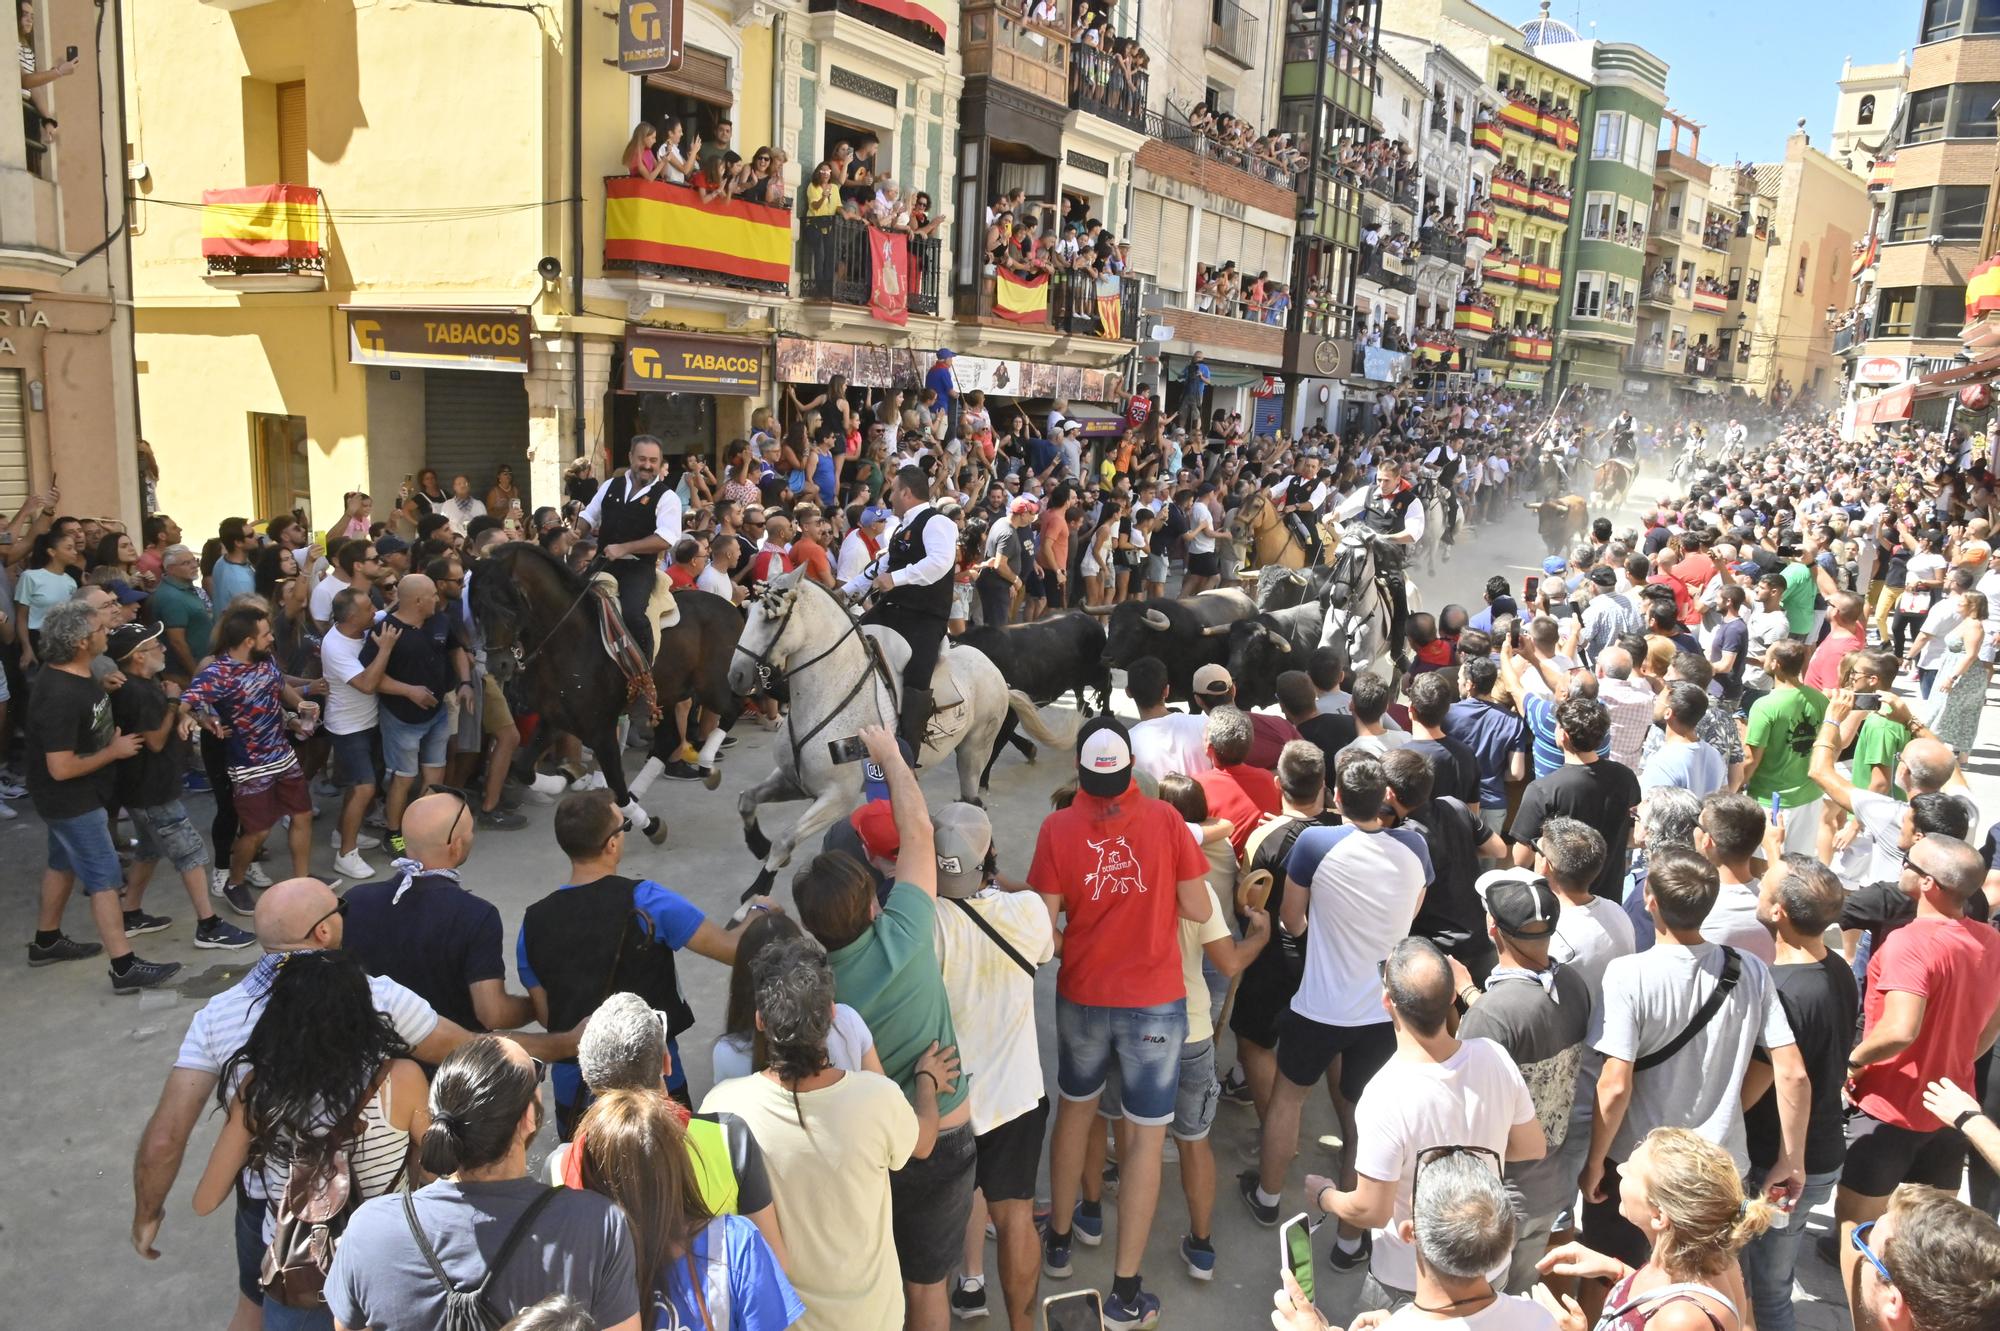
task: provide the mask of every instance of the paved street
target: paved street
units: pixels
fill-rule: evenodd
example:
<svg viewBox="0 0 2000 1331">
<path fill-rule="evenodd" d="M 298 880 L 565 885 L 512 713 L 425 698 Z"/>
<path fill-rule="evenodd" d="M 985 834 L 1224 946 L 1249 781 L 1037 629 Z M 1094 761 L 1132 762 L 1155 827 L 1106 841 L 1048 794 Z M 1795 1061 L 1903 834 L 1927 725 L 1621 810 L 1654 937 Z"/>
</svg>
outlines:
<svg viewBox="0 0 2000 1331">
<path fill-rule="evenodd" d="M 173 930 L 141 940 L 144 955 L 185 961 L 189 967 L 173 990 L 129 999 L 112 996 L 98 961 L 29 971 L 15 949 L 0 967 L 0 1004 L 8 1014 L 13 1071 L 0 1091 L 0 1119 L 10 1126 L 0 1178 L 0 1288 L 8 1293 L 0 1324 L 27 1324 L 29 1309 L 61 1309 L 56 1326 L 109 1325 L 142 1313 L 154 1324 L 176 1327 L 219 1326 L 231 1308 L 233 1272 L 227 1214 L 197 1219 L 188 1199 L 214 1133 L 213 1120 L 197 1134 L 170 1201 L 157 1264 L 142 1263 L 127 1242 L 130 1152 L 191 1015 L 206 997 L 232 983 L 255 955 L 194 951 L 185 900 L 165 873 L 155 878 L 148 905 L 178 918 Z M 1251 1110 L 1224 1104 L 1215 1131 L 1220 1180 L 1215 1239 L 1221 1257 L 1213 1284 L 1190 1282 L 1174 1254 L 1186 1213 L 1170 1166 L 1146 1270 L 1147 1284 L 1162 1296 L 1170 1326 L 1217 1328 L 1261 1324 L 1276 1277 L 1276 1234 L 1255 1226 L 1234 1194 L 1233 1175 L 1254 1159 L 1255 1119 Z M 659 850 L 634 837 L 625 868 L 658 878 L 718 917 L 726 915 L 756 867 L 737 834 L 734 795 L 765 773 L 770 737 L 745 725 L 719 793 L 662 781 L 646 802 L 670 819 L 670 841 Z M 499 905 L 511 940 L 525 907 L 562 881 L 564 866 L 549 831 L 549 809 L 530 806 L 531 825 L 521 832 L 481 834 L 466 875 L 467 884 Z M 1497 568 L 1516 576 L 1539 562 L 1540 546 L 1527 516 L 1517 510 L 1464 543 L 1439 577 L 1422 579 L 1427 609 L 1455 600 L 1475 606 L 1482 580 Z M 1050 753 L 1033 767 L 1010 755 L 998 766 L 990 803 L 1005 870 L 1022 874 L 1048 793 L 1064 777 L 1061 757 Z M 32 930 L 32 901 L 43 858 L 40 826 L 22 801 L 20 819 L 0 825 L 0 856 L 9 890 L 0 895 L 0 936 L 16 946 Z M 725 1004 L 725 968 L 692 958 L 681 971 L 698 1024 L 681 1041 L 698 1094 L 710 1085 L 707 1053 Z M 1845 1324 L 1835 1281 L 1807 1249 L 1800 1326 L 1819 1331 Z M 1306 1168 L 1326 1168 L 1331 1117 L 1323 1100 L 1311 1107 L 1293 1187 Z M 1044 1067 L 1053 1069 L 1053 966 L 1038 981 Z M 1077 1248 L 1077 1280 L 1109 1285 L 1110 1248 Z M 1340 1321 L 1357 1280 L 1335 1281 L 1323 1267 L 1323 1305 Z M 955 782 L 947 768 L 924 772 L 924 787 L 934 800 L 949 799 Z M 1990 747 L 1974 785 L 1997 800 Z M 315 866 L 330 873 L 325 833 L 316 830 Z M 80 901 L 69 912 L 70 931 L 89 936 Z M 775 809 L 767 822 L 782 826 L 791 813 Z"/>
</svg>

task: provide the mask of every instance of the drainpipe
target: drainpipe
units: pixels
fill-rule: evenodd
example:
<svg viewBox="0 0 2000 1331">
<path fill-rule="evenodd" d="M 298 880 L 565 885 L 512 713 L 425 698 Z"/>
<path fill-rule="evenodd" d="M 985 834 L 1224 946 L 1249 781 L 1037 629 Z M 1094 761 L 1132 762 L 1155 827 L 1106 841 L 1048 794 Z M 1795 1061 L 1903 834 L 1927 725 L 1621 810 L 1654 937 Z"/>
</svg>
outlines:
<svg viewBox="0 0 2000 1331">
<path fill-rule="evenodd" d="M 772 19 L 772 70 L 771 113 L 772 127 L 770 143 L 775 148 L 782 149 L 784 100 L 784 77 L 785 71 L 784 48 L 788 16 L 781 11 Z"/>
<path fill-rule="evenodd" d="M 570 141 L 569 202 L 570 222 L 571 316 L 570 345 L 573 365 L 572 400 L 575 457 L 586 456 L 587 434 L 585 415 L 585 363 L 580 323 L 584 315 L 584 272 L 582 138 L 582 100 L 584 0 L 571 0 L 569 20 L 570 75 L 569 118 Z"/>
</svg>

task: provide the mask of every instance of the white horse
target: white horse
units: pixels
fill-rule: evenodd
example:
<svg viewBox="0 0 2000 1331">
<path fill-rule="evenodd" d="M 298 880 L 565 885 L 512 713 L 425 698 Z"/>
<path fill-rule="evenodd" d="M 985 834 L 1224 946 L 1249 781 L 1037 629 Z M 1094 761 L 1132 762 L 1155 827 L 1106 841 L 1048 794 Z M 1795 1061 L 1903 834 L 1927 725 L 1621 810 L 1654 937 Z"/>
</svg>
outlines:
<svg viewBox="0 0 2000 1331">
<path fill-rule="evenodd" d="M 910 650 L 899 633 L 865 625 L 829 591 L 796 570 L 770 580 L 751 604 L 729 673 L 731 688 L 742 695 L 783 682 L 790 692 L 787 713 L 777 734 L 775 770 L 761 783 L 738 797 L 747 845 L 764 863 L 749 896 L 766 890 L 798 846 L 859 805 L 863 784 L 862 763 L 835 763 L 828 744 L 854 736 L 865 725 L 896 725 L 901 675 Z M 996 665 L 976 648 L 947 646 L 940 657 L 938 708 L 927 727 L 921 760 L 930 764 L 955 755 L 961 800 L 978 803 L 980 774 L 1010 707 L 1025 731 L 1038 742 L 1061 750 L 1074 741 L 1050 730 L 1026 694 L 1010 690 Z M 772 842 L 757 824 L 759 804 L 811 799 L 812 803 L 795 825 Z"/>
<path fill-rule="evenodd" d="M 1356 524 L 1349 526 L 1335 550 L 1332 576 L 1323 595 L 1328 607 L 1320 638 L 1320 645 L 1343 644 L 1353 673 L 1371 672 L 1387 682 L 1394 682 L 1394 652 L 1388 649 L 1392 606 L 1378 579 L 1372 531 Z M 1412 613 L 1419 608 L 1418 588 L 1404 575 L 1406 601 Z"/>
</svg>

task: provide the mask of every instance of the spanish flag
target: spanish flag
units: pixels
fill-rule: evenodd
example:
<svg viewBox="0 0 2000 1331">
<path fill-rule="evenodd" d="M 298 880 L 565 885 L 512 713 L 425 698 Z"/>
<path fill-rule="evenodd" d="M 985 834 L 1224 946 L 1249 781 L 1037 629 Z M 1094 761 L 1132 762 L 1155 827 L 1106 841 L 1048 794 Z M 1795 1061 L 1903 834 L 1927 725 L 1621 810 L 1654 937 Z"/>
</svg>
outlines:
<svg viewBox="0 0 2000 1331">
<path fill-rule="evenodd" d="M 1457 330 L 1481 333 L 1489 333 L 1494 329 L 1495 323 L 1493 311 L 1480 306 L 1470 305 L 1458 305 L 1455 312 L 1455 326 Z"/>
<path fill-rule="evenodd" d="M 1516 130 L 1530 133 L 1538 132 L 1540 125 L 1540 115 L 1537 106 L 1509 100 L 1498 109 L 1497 117 Z"/>
<path fill-rule="evenodd" d="M 724 198 L 704 203 L 694 187 L 621 175 L 606 178 L 605 259 L 609 264 L 642 264 L 728 275 L 783 291 L 789 283 L 792 251 L 792 217 L 785 208 Z"/>
<path fill-rule="evenodd" d="M 1049 276 L 1046 272 L 1037 274 L 1033 279 L 1022 279 L 1001 265 L 997 270 L 993 312 L 996 317 L 1023 324 L 1044 324 L 1048 322 Z"/>
<path fill-rule="evenodd" d="M 1969 322 L 2000 311 L 2000 257 L 1995 257 L 1972 269 L 1968 275 L 1966 291 L 1966 317 Z"/>
<path fill-rule="evenodd" d="M 207 257 L 314 258 L 321 256 L 323 242 L 320 191 L 310 186 L 278 184 L 204 191 L 202 203 L 202 254 Z"/>
<path fill-rule="evenodd" d="M 1502 155 L 1503 149 L 1503 136 L 1498 126 L 1491 123 L 1474 126 L 1471 135 L 1471 146 L 1475 149 L 1486 151 L 1496 156 Z"/>
<path fill-rule="evenodd" d="M 1850 270 L 1850 280 L 1857 280 L 1875 261 L 1878 252 L 1879 235 L 1872 235 L 1855 251 Z M 1968 299 L 1971 293 L 1968 287 Z"/>
</svg>

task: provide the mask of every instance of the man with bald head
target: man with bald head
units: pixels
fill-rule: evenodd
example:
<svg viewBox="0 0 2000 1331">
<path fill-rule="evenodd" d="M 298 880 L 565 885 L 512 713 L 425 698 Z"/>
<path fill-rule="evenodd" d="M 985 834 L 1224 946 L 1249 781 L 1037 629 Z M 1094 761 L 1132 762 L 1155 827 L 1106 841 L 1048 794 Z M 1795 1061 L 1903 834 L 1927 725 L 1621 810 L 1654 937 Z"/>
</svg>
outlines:
<svg viewBox="0 0 2000 1331">
<path fill-rule="evenodd" d="M 1596 664 L 1599 681 L 1598 700 L 1609 710 L 1611 758 L 1636 772 L 1643 766 L 1642 755 L 1645 739 L 1653 725 L 1656 692 L 1646 677 L 1640 674 L 1631 649 L 1615 642 L 1599 653 Z"/>
<path fill-rule="evenodd" d="M 470 679 L 455 677 L 448 617 L 437 615 L 438 591 L 431 578 L 420 574 L 407 574 L 398 582 L 396 607 L 384 617 L 361 650 L 359 660 L 364 670 L 385 650 L 390 658 L 375 689 L 384 768 L 389 778 L 384 810 L 390 850 L 399 857 L 406 853 L 402 816 L 420 774 L 426 786 L 442 782 L 451 722 L 444 700 L 456 688 L 470 689 Z"/>
<path fill-rule="evenodd" d="M 394 862 L 392 879 L 356 886 L 346 894 L 346 948 L 356 953 L 371 974 L 394 979 L 425 999 L 439 1013 L 471 1031 L 508 1029 L 532 1022 L 535 1013 L 527 996 L 507 993 L 501 919 L 497 907 L 468 890 L 460 874 L 474 844 L 476 815 L 459 792 L 447 791 L 420 797 L 403 811 L 404 855 Z"/>
</svg>

